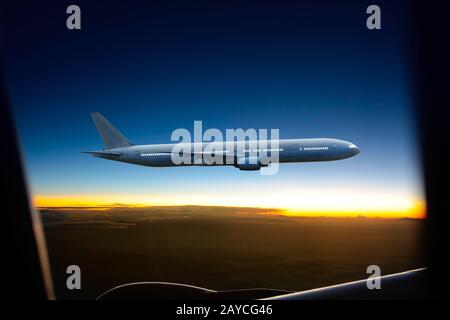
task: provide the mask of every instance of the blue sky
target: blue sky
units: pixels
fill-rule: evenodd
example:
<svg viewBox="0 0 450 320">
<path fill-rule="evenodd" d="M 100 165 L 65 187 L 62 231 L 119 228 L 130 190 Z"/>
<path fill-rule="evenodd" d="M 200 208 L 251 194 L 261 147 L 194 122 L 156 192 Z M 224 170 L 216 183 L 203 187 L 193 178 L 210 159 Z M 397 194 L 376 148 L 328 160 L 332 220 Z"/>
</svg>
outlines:
<svg viewBox="0 0 450 320">
<path fill-rule="evenodd" d="M 365 3 L 358 4 L 326 2 L 273 3 L 259 2 L 200 2 L 193 4 L 178 2 L 129 3 L 115 2 L 96 3 L 81 2 L 82 31 L 65 30 L 65 8 L 70 4 L 63 1 L 44 10 L 40 7 L 10 8 L 15 14 L 6 19 L 5 76 L 32 189 L 34 194 L 143 194 L 168 198 L 187 194 L 223 199 L 223 194 L 252 193 L 255 197 L 267 195 L 267 190 L 290 191 L 314 190 L 325 194 L 338 190 L 359 191 L 371 194 L 386 194 L 423 199 L 415 126 L 413 76 L 411 72 L 407 14 L 401 2 L 382 2 L 382 30 L 370 31 L 365 28 Z M 279 128 L 281 138 L 330 137 L 352 141 L 360 147 L 361 154 L 346 161 L 282 165 L 277 176 L 262 176 L 254 172 L 241 172 L 232 167 L 155 169 L 91 158 L 79 151 L 100 149 L 103 145 L 88 114 L 93 111 L 100 111 L 135 144 L 169 142 L 171 132 L 177 128 L 193 129 L 193 120 L 202 120 L 204 128 Z"/>
</svg>

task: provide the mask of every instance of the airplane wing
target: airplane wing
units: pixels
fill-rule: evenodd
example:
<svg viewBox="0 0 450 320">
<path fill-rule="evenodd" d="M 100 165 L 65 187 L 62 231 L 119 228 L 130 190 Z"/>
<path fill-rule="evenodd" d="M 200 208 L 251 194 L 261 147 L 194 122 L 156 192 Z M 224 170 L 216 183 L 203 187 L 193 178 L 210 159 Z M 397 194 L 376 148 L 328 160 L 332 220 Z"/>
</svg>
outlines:
<svg viewBox="0 0 450 320">
<path fill-rule="evenodd" d="M 426 295 L 426 279 L 428 276 L 427 267 L 407 271 L 378 277 L 380 281 L 380 289 L 373 289 L 369 290 L 367 284 L 368 279 L 361 280 L 319 288 L 298 292 L 274 296 L 261 300 L 370 300 L 403 299 L 411 299 L 424 298 Z M 371 278 L 372 281 L 378 278 Z"/>
<path fill-rule="evenodd" d="M 381 284 L 381 289 L 368 289 L 366 279 L 298 292 L 265 288 L 255 288 L 218 291 L 185 284 L 164 282 L 139 282 L 126 284 L 115 287 L 100 295 L 96 300 L 131 300 L 135 299 L 164 300 L 236 300 L 246 299 L 273 300 L 376 300 L 399 299 L 416 299 L 426 297 L 427 293 L 426 285 L 428 277 L 428 268 L 422 268 L 378 277 Z M 371 278 L 372 281 L 377 278 Z"/>
</svg>

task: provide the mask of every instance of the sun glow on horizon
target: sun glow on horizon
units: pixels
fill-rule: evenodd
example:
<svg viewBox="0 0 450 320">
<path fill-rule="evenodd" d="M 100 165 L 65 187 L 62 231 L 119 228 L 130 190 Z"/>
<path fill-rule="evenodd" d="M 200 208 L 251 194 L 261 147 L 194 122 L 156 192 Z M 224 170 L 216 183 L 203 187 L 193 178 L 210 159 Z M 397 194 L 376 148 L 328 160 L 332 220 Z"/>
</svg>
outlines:
<svg viewBox="0 0 450 320">
<path fill-rule="evenodd" d="M 203 195 L 195 194 L 152 195 L 144 194 L 104 194 L 36 195 L 33 199 L 34 205 L 39 208 L 48 207 L 99 207 L 117 207 L 124 206 L 131 207 L 192 205 L 210 206 L 245 207 L 268 208 L 283 210 L 286 215 L 293 216 L 305 216 L 318 217 L 322 216 L 345 217 L 357 217 L 361 216 L 368 217 L 391 218 L 426 218 L 426 208 L 425 201 L 406 195 L 399 195 L 363 192 L 337 191 L 332 192 L 316 191 L 303 191 L 275 192 L 268 192 L 264 194 L 219 194 L 207 194 Z"/>
</svg>

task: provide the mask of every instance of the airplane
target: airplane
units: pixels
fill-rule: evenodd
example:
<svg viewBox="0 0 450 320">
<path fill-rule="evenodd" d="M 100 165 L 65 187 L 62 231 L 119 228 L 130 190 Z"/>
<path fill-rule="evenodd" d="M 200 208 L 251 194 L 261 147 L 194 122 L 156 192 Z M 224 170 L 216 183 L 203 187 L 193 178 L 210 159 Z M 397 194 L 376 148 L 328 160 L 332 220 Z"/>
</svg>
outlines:
<svg viewBox="0 0 450 320">
<path fill-rule="evenodd" d="M 98 111 L 90 114 L 105 145 L 104 150 L 84 152 L 95 157 L 139 165 L 154 167 L 167 167 L 193 165 L 231 165 L 241 170 L 259 170 L 273 162 L 282 163 L 328 161 L 347 159 L 360 153 L 359 148 L 354 144 L 347 141 L 329 138 L 293 139 L 265 140 L 212 142 L 197 142 L 191 143 L 134 145 L 104 117 Z M 184 150 L 188 150 L 189 161 L 178 163 L 173 162 L 174 151 L 176 146 Z M 195 162 L 194 157 L 209 155 L 218 157 L 221 161 L 207 164 L 207 161 Z M 277 157 L 271 157 L 277 152 Z"/>
</svg>

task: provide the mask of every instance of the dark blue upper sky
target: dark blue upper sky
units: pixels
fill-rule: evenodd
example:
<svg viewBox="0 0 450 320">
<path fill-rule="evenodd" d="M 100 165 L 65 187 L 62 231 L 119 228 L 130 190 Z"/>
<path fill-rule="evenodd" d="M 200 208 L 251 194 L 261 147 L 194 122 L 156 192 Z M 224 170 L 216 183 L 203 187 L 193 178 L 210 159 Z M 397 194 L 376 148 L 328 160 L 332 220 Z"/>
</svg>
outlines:
<svg viewBox="0 0 450 320">
<path fill-rule="evenodd" d="M 236 185 L 254 192 L 271 189 L 280 190 L 365 190 L 370 193 L 402 194 L 421 199 L 421 180 L 417 159 L 410 49 L 407 2 L 378 1 L 382 11 L 382 30 L 370 31 L 365 28 L 367 1 L 297 1 L 283 2 L 245 1 L 129 1 L 77 2 L 82 12 L 82 31 L 68 31 L 65 26 L 65 9 L 71 2 L 59 1 L 49 7 L 38 3 L 7 8 L 4 58 L 5 75 L 33 190 L 37 194 L 133 193 L 170 196 L 187 192 L 214 196 L 237 193 Z M 202 120 L 205 128 L 279 128 L 281 138 L 332 137 L 355 142 L 363 152 L 357 157 L 339 162 L 284 165 L 277 176 L 267 177 L 230 168 L 190 168 L 156 169 L 127 165 L 88 157 L 79 151 L 99 149 L 103 146 L 88 115 L 93 111 L 100 111 L 135 144 L 169 142 L 171 131 L 181 127 L 191 129 L 195 120 Z M 211 180 L 215 182 L 216 194 L 211 189 Z"/>
</svg>

